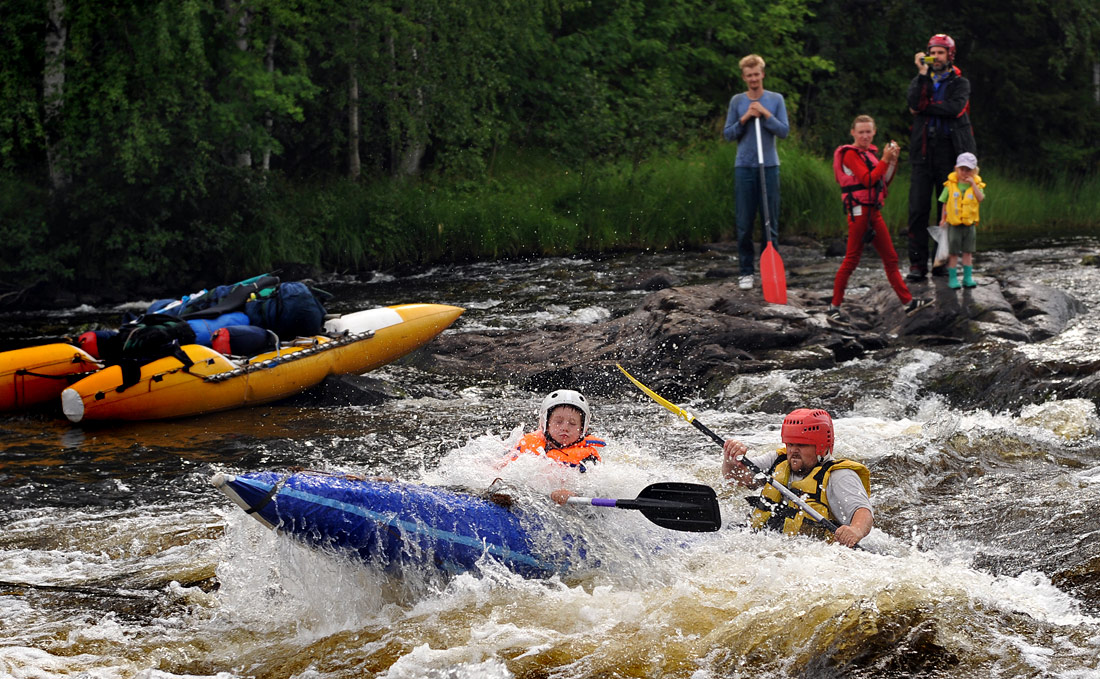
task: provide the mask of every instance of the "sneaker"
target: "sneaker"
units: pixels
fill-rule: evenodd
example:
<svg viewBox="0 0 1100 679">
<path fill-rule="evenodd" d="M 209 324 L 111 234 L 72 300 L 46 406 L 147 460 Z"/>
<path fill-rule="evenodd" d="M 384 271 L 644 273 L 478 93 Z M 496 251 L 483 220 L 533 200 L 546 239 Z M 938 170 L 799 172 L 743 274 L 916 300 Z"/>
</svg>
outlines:
<svg viewBox="0 0 1100 679">
<path fill-rule="evenodd" d="M 753 276 L 751 275 L 740 276 L 739 282 L 739 286 L 741 290 L 748 290 L 752 289 L 753 285 Z"/>
<path fill-rule="evenodd" d="M 921 310 L 933 304 L 932 299 L 922 298 L 913 298 L 905 307 L 906 316 L 912 316 Z"/>
<path fill-rule="evenodd" d="M 826 319 L 830 322 L 835 324 L 847 326 L 850 325 L 844 316 L 839 306 L 830 304 L 826 313 Z"/>
<path fill-rule="evenodd" d="M 907 275 L 906 279 L 913 282 L 924 281 L 926 276 L 926 271 L 917 266 L 911 266 Z"/>
</svg>

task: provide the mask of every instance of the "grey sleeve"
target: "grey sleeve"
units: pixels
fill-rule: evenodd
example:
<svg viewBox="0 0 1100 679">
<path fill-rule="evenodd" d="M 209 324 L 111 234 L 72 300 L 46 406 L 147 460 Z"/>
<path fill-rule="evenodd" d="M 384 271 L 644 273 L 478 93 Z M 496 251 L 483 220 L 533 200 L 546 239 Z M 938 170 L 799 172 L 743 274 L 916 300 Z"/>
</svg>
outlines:
<svg viewBox="0 0 1100 679">
<path fill-rule="evenodd" d="M 779 453 L 775 451 L 771 451 L 756 455 L 745 455 L 749 460 L 754 463 L 765 473 L 769 472 L 769 471 L 778 459 Z"/>
<path fill-rule="evenodd" d="M 862 507 L 874 512 L 869 498 L 857 473 L 849 469 L 842 469 L 831 472 L 826 492 L 830 509 L 840 525 L 848 525 L 856 511 Z"/>
</svg>

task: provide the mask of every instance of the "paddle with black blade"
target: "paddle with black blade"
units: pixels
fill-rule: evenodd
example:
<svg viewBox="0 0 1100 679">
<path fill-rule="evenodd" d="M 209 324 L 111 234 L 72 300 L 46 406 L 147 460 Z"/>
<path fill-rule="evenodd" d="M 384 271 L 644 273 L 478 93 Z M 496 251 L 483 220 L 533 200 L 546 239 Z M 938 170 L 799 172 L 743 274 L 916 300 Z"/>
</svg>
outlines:
<svg viewBox="0 0 1100 679">
<path fill-rule="evenodd" d="M 715 491 L 709 486 L 698 484 L 678 482 L 662 482 L 650 485 L 643 489 L 636 499 L 615 499 L 576 497 L 568 498 L 567 503 L 638 510 L 653 523 L 664 528 L 687 532 L 708 532 L 720 530 L 721 524 L 721 515 Z"/>
<path fill-rule="evenodd" d="M 787 294 L 784 264 L 778 252 L 773 245 L 774 230 L 768 204 L 760 118 L 755 117 L 755 126 L 761 187 L 763 200 L 762 204 L 767 244 L 761 255 L 760 263 L 762 291 L 765 301 L 774 304 L 787 304 Z"/>
<path fill-rule="evenodd" d="M 745 456 L 741 456 L 738 460 L 751 471 L 762 478 L 770 485 L 809 516 L 831 532 L 835 533 L 839 526 L 834 522 L 828 519 L 815 510 L 801 498 L 787 487 L 777 481 Z M 690 423 L 721 446 L 724 445 L 724 440 L 685 410 L 668 401 L 643 384 L 629 373 L 621 365 L 615 364 L 626 377 L 651 398 L 658 403 Z M 859 544 L 854 547 L 859 548 Z"/>
</svg>

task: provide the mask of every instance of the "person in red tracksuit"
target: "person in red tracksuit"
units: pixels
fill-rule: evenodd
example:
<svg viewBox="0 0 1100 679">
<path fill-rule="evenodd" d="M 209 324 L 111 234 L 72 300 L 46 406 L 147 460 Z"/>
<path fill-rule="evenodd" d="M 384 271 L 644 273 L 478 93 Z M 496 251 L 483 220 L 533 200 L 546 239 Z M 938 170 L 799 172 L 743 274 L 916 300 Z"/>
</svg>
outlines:
<svg viewBox="0 0 1100 679">
<path fill-rule="evenodd" d="M 913 298 L 898 268 L 898 256 L 893 245 L 889 231 L 881 214 L 888 187 L 894 176 L 900 151 L 896 142 L 892 141 L 886 146 L 881 161 L 876 156 L 877 149 L 872 143 L 876 130 L 873 118 L 865 114 L 855 117 L 850 131 L 854 143 L 840 146 L 834 152 L 833 168 L 836 179 L 841 186 L 842 197 L 847 217 L 848 233 L 846 255 L 835 276 L 833 294 L 827 314 L 831 321 L 845 323 L 840 308 L 849 278 L 859 263 L 865 242 L 870 242 L 880 256 L 889 282 L 905 308 L 905 312 L 910 315 L 931 304 L 931 300 Z"/>
</svg>

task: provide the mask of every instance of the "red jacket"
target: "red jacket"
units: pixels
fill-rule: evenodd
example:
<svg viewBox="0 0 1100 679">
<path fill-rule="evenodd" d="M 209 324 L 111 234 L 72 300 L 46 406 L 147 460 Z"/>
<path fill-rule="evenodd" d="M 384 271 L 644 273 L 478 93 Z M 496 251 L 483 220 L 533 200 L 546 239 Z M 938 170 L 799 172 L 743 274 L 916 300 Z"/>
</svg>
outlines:
<svg viewBox="0 0 1100 679">
<path fill-rule="evenodd" d="M 881 208 L 887 194 L 887 186 L 884 179 L 890 164 L 881 162 L 876 156 L 877 148 L 872 145 L 865 151 L 851 144 L 846 144 L 836 148 L 834 152 L 833 167 L 836 180 L 841 186 L 842 197 L 846 210 L 850 212 L 855 205 L 865 205 Z"/>
</svg>

